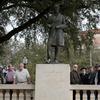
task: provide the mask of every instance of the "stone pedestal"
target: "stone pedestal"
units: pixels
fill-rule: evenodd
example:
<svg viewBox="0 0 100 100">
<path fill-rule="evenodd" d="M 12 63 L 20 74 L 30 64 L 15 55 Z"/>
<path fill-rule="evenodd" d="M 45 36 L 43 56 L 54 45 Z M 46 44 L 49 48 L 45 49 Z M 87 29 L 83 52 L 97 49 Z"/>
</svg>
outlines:
<svg viewBox="0 0 100 100">
<path fill-rule="evenodd" d="M 70 97 L 70 89 L 69 91 L 70 87 L 70 68 L 68 64 L 37 64 L 36 67 L 36 76 L 35 91 L 35 100 L 71 100 Z"/>
</svg>

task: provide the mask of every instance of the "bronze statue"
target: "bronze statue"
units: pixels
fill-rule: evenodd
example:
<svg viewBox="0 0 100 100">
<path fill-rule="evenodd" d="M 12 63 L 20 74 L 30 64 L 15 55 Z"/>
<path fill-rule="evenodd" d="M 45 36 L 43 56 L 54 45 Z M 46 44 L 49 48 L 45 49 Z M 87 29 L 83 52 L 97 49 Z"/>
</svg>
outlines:
<svg viewBox="0 0 100 100">
<path fill-rule="evenodd" d="M 64 31 L 63 31 L 65 27 L 66 29 L 65 17 L 59 12 L 60 6 L 59 5 L 55 5 L 54 7 L 54 11 L 52 15 L 50 16 L 48 22 L 49 20 L 49 25 L 48 23 L 49 29 L 49 35 L 47 47 L 47 63 L 51 63 L 53 61 L 55 63 L 57 63 L 58 62 L 57 57 L 58 57 L 59 47 L 63 47 L 64 45 Z M 53 50 L 54 48 L 54 54 L 52 54 L 53 52 L 52 48 Z M 52 56 L 52 55 L 54 55 L 53 59 Z"/>
</svg>

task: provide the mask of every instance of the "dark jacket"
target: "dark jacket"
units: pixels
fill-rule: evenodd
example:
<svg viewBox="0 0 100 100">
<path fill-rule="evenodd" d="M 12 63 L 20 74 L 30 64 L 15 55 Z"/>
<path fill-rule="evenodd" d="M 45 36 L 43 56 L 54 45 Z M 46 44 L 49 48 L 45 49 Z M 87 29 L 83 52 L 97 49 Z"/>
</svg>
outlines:
<svg viewBox="0 0 100 100">
<path fill-rule="evenodd" d="M 89 74 L 89 83 L 91 84 L 95 84 L 100 85 L 100 71 L 96 71 L 96 72 L 93 73 L 93 72 Z M 97 82 L 95 82 L 96 79 Z"/>
<path fill-rule="evenodd" d="M 100 69 L 98 72 L 98 76 L 97 79 L 98 77 L 97 81 L 98 79 L 97 84 L 100 85 Z"/>
<path fill-rule="evenodd" d="M 80 76 L 81 80 L 81 84 L 89 84 L 88 74 L 86 73 L 87 74 L 81 73 Z"/>
<path fill-rule="evenodd" d="M 91 85 L 95 84 L 95 80 L 96 74 L 95 72 L 90 72 L 88 75 L 89 84 L 91 84 Z"/>
<path fill-rule="evenodd" d="M 70 72 L 70 83 L 73 84 L 80 84 L 81 83 L 81 79 L 79 73 L 77 71 L 73 70 Z"/>
</svg>

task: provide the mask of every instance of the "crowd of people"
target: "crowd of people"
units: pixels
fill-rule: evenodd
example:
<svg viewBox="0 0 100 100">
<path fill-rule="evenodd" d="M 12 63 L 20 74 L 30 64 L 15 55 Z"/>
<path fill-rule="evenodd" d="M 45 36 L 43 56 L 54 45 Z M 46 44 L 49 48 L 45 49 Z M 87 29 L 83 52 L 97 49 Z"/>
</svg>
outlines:
<svg viewBox="0 0 100 100">
<path fill-rule="evenodd" d="M 6 67 L 5 68 L 1 66 L 0 67 L 0 84 L 16 84 L 25 83 L 23 84 L 27 83 L 30 83 L 31 82 L 30 79 L 30 75 L 28 70 L 25 66 L 25 64 L 21 63 L 20 62 L 18 69 L 14 69 L 16 68 L 12 66 L 14 65 L 10 64 Z"/>
<path fill-rule="evenodd" d="M 92 84 L 99 85 L 100 83 L 100 65 L 96 64 L 95 66 L 87 67 L 89 68 L 84 67 L 78 68 L 80 67 L 76 64 L 75 63 L 72 67 L 72 69 L 70 73 L 70 80 L 71 84 L 85 84 L 89 85 L 87 84 L 94 85 Z"/>
</svg>

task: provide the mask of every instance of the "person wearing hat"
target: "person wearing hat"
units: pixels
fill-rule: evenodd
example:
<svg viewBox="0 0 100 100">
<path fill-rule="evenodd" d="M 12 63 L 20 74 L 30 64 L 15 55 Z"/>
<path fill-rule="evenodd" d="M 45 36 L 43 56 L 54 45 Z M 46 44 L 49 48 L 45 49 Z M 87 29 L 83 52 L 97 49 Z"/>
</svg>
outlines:
<svg viewBox="0 0 100 100">
<path fill-rule="evenodd" d="M 81 71 L 80 76 L 81 80 L 81 84 L 88 84 L 89 82 L 88 77 L 87 68 L 84 67 L 80 69 Z"/>
</svg>

